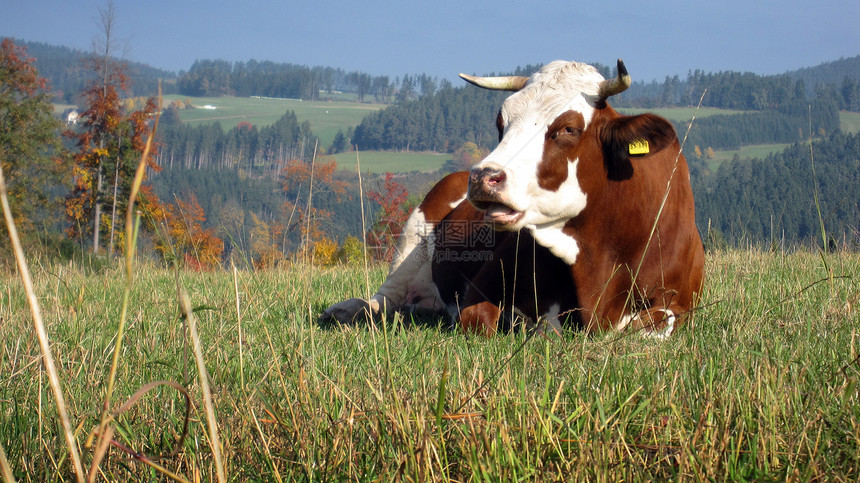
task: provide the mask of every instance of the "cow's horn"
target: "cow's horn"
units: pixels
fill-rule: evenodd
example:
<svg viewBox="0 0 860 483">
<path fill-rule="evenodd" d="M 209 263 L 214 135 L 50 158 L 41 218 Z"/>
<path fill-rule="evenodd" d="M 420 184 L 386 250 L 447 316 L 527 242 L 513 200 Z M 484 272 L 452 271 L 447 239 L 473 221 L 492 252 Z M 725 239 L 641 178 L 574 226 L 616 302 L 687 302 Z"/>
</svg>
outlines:
<svg viewBox="0 0 860 483">
<path fill-rule="evenodd" d="M 617 77 L 613 79 L 608 79 L 601 82 L 599 89 L 599 97 L 604 100 L 612 96 L 620 93 L 627 89 L 631 84 L 631 78 L 621 58 L 617 60 Z"/>
<path fill-rule="evenodd" d="M 521 90 L 525 85 L 529 77 L 517 76 L 485 77 L 477 77 L 462 73 L 458 75 L 463 79 L 476 86 L 492 90 L 517 91 Z"/>
</svg>

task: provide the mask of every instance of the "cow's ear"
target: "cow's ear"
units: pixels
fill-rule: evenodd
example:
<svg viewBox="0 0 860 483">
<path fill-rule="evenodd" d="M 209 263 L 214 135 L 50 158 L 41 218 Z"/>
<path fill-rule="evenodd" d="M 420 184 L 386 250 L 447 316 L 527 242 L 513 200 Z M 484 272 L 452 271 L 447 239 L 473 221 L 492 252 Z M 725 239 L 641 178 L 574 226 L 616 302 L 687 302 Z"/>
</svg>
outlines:
<svg viewBox="0 0 860 483">
<path fill-rule="evenodd" d="M 652 114 L 644 114 L 635 116 L 623 116 L 610 120 L 601 133 L 601 142 L 609 178 L 616 180 L 629 179 L 633 173 L 633 163 L 638 158 L 644 158 L 643 161 L 674 143 L 676 136 L 673 126 L 663 118 Z"/>
</svg>

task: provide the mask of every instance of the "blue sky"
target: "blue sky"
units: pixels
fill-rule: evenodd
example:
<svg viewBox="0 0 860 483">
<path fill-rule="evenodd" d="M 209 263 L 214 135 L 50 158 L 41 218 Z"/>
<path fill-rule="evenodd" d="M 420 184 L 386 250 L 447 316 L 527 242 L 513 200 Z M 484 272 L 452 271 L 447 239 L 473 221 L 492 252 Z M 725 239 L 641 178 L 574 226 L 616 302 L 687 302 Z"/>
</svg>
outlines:
<svg viewBox="0 0 860 483">
<path fill-rule="evenodd" d="M 684 78 L 688 70 L 699 68 L 707 72 L 728 70 L 775 74 L 860 54 L 860 1 L 854 0 L 744 0 L 653 0 L 646 2 L 585 2 L 573 0 L 547 2 L 442 0 L 414 2 L 376 0 L 350 1 L 247 1 L 115 0 L 116 36 L 125 47 L 115 53 L 131 60 L 174 71 L 189 69 L 195 59 L 260 60 L 337 67 L 379 75 L 426 74 L 454 80 L 458 71 L 483 74 L 561 59 L 612 64 L 621 56 L 634 79 L 648 81 L 676 74 Z M 105 2 L 98 0 L 0 0 L 0 35 L 90 50 L 99 31 L 98 10 Z"/>
</svg>

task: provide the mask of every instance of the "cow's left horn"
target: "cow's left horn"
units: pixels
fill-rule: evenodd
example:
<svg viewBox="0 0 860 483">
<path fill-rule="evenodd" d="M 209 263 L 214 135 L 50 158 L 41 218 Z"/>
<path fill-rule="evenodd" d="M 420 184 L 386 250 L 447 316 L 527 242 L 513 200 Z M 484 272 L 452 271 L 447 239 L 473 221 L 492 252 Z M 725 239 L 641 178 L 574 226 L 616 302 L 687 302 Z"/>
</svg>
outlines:
<svg viewBox="0 0 860 483">
<path fill-rule="evenodd" d="M 462 73 L 458 75 L 463 79 L 476 86 L 492 90 L 517 91 L 521 90 L 525 85 L 529 77 L 517 76 L 485 77 L 477 77 Z"/>
<path fill-rule="evenodd" d="M 601 82 L 599 89 L 599 97 L 604 100 L 625 90 L 630 86 L 632 81 L 621 58 L 617 60 L 617 77 L 613 79 L 608 79 Z"/>
</svg>

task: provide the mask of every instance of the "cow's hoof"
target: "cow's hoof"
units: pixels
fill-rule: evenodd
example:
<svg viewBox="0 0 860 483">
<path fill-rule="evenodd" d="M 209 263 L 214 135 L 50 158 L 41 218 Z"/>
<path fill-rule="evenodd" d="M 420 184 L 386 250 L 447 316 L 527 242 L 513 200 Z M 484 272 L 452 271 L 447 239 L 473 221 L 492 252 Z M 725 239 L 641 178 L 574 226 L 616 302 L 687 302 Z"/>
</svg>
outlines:
<svg viewBox="0 0 860 483">
<path fill-rule="evenodd" d="M 318 318 L 318 322 L 322 324 L 338 323 L 345 324 L 351 324 L 368 320 L 378 313 L 378 303 L 359 298 L 352 298 L 333 305 L 326 309 Z"/>
<path fill-rule="evenodd" d="M 447 311 L 434 308 L 430 308 L 414 304 L 407 304 L 396 307 L 396 312 L 404 316 L 404 320 L 407 320 L 409 324 L 414 324 L 426 327 L 439 327 L 445 330 L 451 330 L 457 328 L 456 320 L 449 315 Z"/>
</svg>

